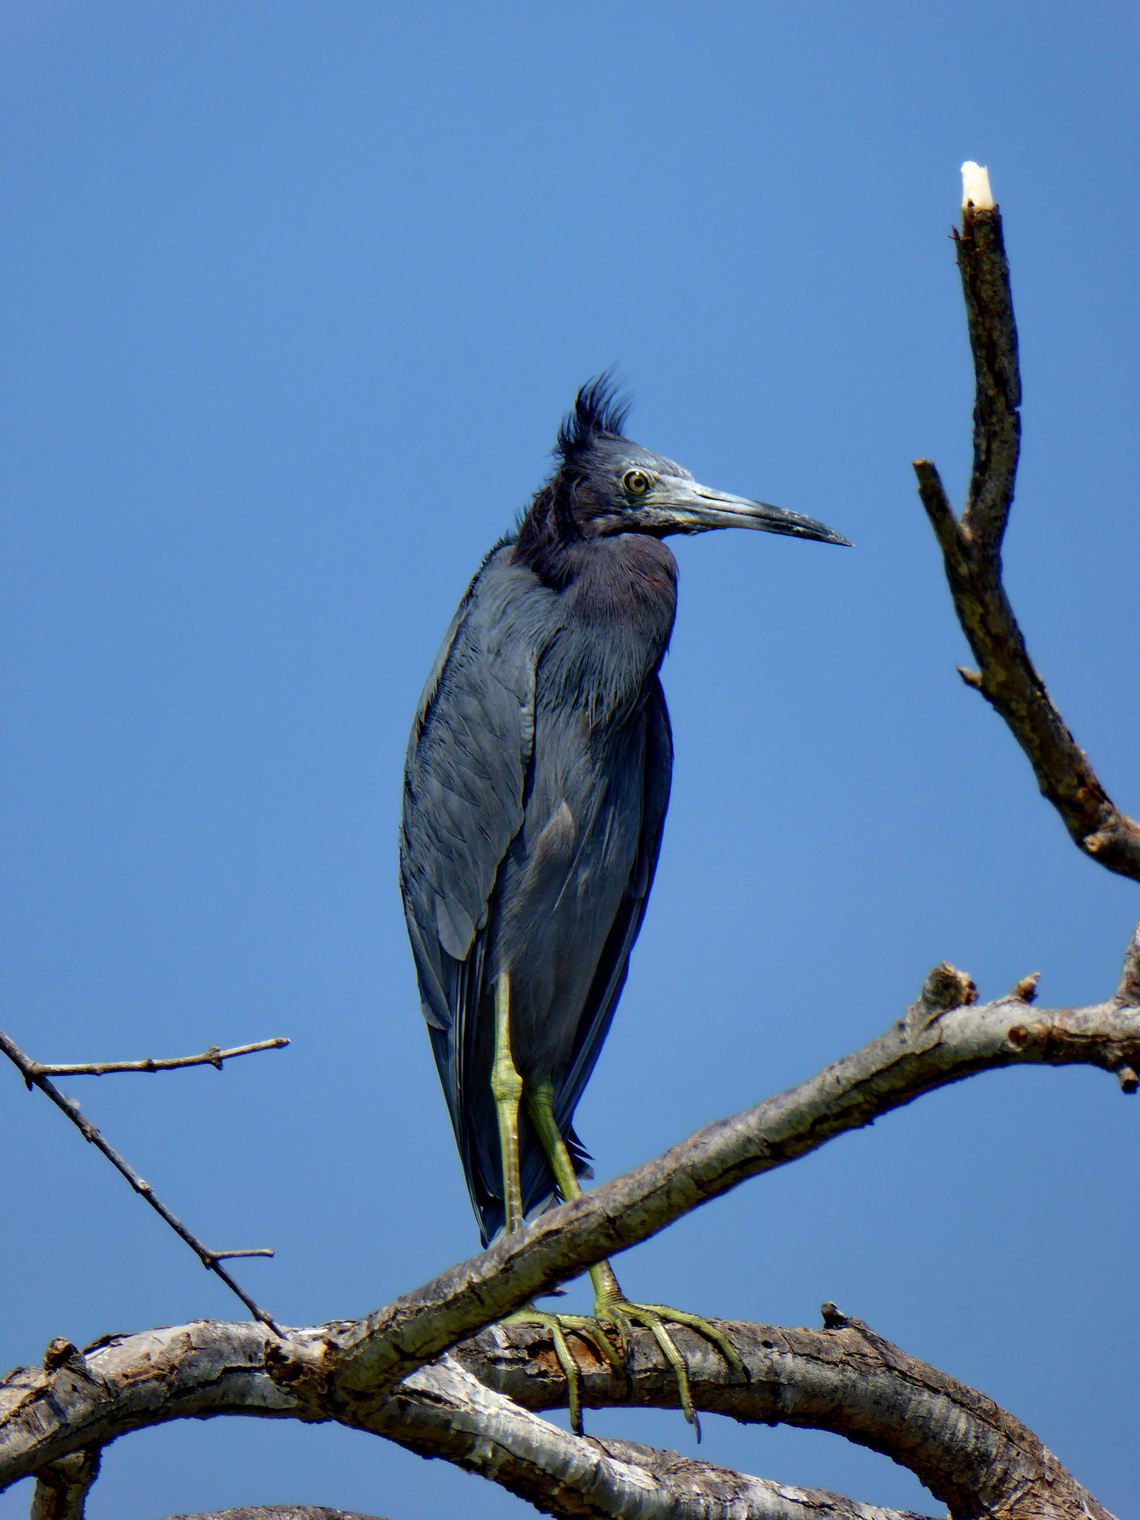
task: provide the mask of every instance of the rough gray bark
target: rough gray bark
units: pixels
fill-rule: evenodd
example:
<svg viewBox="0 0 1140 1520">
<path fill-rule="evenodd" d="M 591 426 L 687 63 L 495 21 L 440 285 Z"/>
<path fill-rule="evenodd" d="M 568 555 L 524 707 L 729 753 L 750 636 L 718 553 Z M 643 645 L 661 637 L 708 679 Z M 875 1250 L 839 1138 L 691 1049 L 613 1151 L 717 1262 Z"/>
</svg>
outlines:
<svg viewBox="0 0 1140 1520">
<path fill-rule="evenodd" d="M 1107 1514 L 1023 1426 L 991 1401 L 902 1352 L 858 1322 L 825 1305 L 826 1329 L 817 1331 L 746 1325 L 724 1325 L 745 1364 L 747 1379 L 732 1371 L 703 1339 L 678 1330 L 697 1407 L 759 1424 L 777 1421 L 835 1431 L 906 1464 L 957 1517 L 1000 1513 L 1012 1520 L 1111 1520 Z M 409 1377 L 391 1396 L 357 1404 L 351 1425 L 489 1477 L 549 1513 L 571 1516 L 666 1516 L 755 1520 L 904 1520 L 903 1516 L 821 1492 L 807 1492 L 664 1454 L 571 1435 L 539 1418 L 536 1411 L 564 1404 L 566 1391 L 548 1342 L 536 1326 L 497 1326 Z M 265 1365 L 272 1338 L 257 1324 L 200 1323 L 112 1339 L 85 1354 L 83 1374 L 76 1366 L 26 1370 L 5 1382 L 3 1398 L 43 1440 L 56 1441 L 60 1424 L 102 1443 L 130 1430 L 172 1418 L 241 1412 L 268 1416 L 344 1420 L 332 1396 L 327 1407 L 300 1404 L 281 1389 Z M 637 1336 L 627 1382 L 580 1347 L 585 1403 L 675 1406 L 676 1381 L 651 1334 Z M 295 1333 L 299 1342 L 319 1338 L 320 1329 Z M 3 1477 L 15 1471 L 6 1452 Z"/>
<path fill-rule="evenodd" d="M 1104 1512 L 1027 1429 L 985 1396 L 900 1350 L 860 1322 L 825 1304 L 823 1331 L 742 1324 L 726 1326 L 745 1366 L 749 1381 L 743 1382 L 698 1335 L 678 1330 L 699 1409 L 751 1423 L 780 1423 L 832 1432 L 880 1452 L 907 1468 L 956 1515 L 1000 1513 L 1011 1492 L 1018 1492 L 1024 1513 L 1072 1513 L 1104 1516 Z M 543 1337 L 530 1326 L 496 1326 L 456 1348 L 452 1357 L 485 1383 L 530 1410 L 560 1407 L 565 1397 L 556 1363 Z M 664 1408 L 675 1407 L 677 1390 L 666 1365 L 649 1339 L 640 1343 L 630 1366 L 629 1383 L 592 1358 L 583 1375 L 582 1404 L 600 1406 L 627 1403 Z M 1072 1509 L 1057 1508 L 1061 1494 Z M 1030 1510 L 1031 1495 L 1042 1507 Z"/>
<path fill-rule="evenodd" d="M 30 1511 L 30 1520 L 83 1520 L 86 1497 L 99 1472 L 101 1452 L 96 1448 L 75 1452 L 42 1469 L 38 1473 Z"/>
</svg>

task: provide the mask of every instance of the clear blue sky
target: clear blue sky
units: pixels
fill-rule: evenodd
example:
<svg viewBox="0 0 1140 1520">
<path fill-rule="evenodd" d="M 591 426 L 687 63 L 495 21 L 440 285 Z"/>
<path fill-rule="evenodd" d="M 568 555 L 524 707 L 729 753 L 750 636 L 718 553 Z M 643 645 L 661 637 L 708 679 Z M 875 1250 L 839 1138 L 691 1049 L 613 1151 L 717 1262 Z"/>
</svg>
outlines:
<svg viewBox="0 0 1140 1520">
<path fill-rule="evenodd" d="M 38 1059 L 132 1058 L 287 1034 L 291 1048 L 226 1070 L 69 1083 L 91 1117 L 211 1245 L 277 1247 L 241 1278 L 286 1323 L 365 1312 L 473 1250 L 477 1241 L 415 998 L 394 876 L 402 747 L 420 685 L 466 578 L 545 473 L 554 429 L 578 382 L 615 361 L 636 395 L 631 434 L 716 485 L 822 518 L 856 541 L 854 552 L 748 534 L 681 542 L 681 611 L 665 677 L 678 740 L 675 789 L 657 887 L 612 1036 L 579 1114 L 603 1179 L 878 1035 L 944 957 L 972 972 L 987 997 L 1040 969 L 1044 1003 L 1097 1000 L 1113 988 L 1140 895 L 1077 856 L 999 721 L 953 672 L 965 656 L 908 462 L 929 453 L 959 495 L 968 461 L 970 373 L 950 242 L 963 158 L 989 163 L 1007 224 L 1025 372 L 1025 456 L 1006 560 L 1034 657 L 1119 804 L 1140 809 L 1137 619 L 1138 21 L 1129 4 L 984 3 L 295 3 L 6 0 L 0 12 L 5 222 L 3 468 L 3 1026 Z M 942 1092 L 704 1210 L 619 1264 L 631 1292 L 715 1314 L 815 1325 L 824 1298 L 1009 1406 L 1118 1513 L 1134 1504 L 1140 1237 L 1135 1184 L 1140 1112 L 1102 1073 L 1019 1070 Z M 48 1342 L 235 1312 L 237 1306 L 46 1103 L 0 1071 L 6 1233 L 2 1364 L 37 1360 Z M 337 1429 L 216 1420 L 135 1436 L 107 1452 L 91 1520 L 140 1520 L 238 1502 L 317 1501 L 405 1520 L 510 1517 L 525 1507 L 476 1480 Z M 753 1473 L 935 1512 L 909 1474 L 835 1439 L 709 1421 L 703 1453 Z M 589 1427 L 690 1450 L 681 1416 L 613 1413 Z M 27 1513 L 26 1484 L 0 1499 L 1 1520 Z"/>
</svg>

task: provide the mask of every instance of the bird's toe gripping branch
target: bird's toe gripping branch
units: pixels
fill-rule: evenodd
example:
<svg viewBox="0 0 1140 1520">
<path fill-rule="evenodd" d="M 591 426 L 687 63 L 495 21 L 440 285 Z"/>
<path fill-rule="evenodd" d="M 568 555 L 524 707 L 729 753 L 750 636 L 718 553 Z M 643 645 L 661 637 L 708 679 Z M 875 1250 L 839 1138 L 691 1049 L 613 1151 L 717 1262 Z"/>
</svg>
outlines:
<svg viewBox="0 0 1140 1520">
<path fill-rule="evenodd" d="M 542 1324 L 550 1332 L 558 1362 L 567 1381 L 570 1421 L 575 1434 L 582 1434 L 579 1370 L 567 1341 L 567 1330 L 586 1338 L 615 1369 L 624 1371 L 631 1352 L 633 1331 L 641 1327 L 649 1329 L 677 1378 L 682 1413 L 700 1438 L 700 1429 L 694 1408 L 687 1366 L 667 1327 L 672 1324 L 687 1327 L 708 1340 L 734 1370 L 746 1377 L 744 1365 L 732 1344 L 723 1333 L 702 1317 L 660 1305 L 636 1303 L 625 1296 L 607 1260 L 591 1266 L 589 1273 L 595 1293 L 594 1318 L 553 1314 L 527 1308 L 511 1319 Z M 553 1171 L 559 1193 L 563 1199 L 578 1197 L 581 1192 L 572 1160 L 554 1116 L 552 1085 L 541 1081 L 526 1093 L 529 1113 Z M 506 1034 L 504 1016 L 500 1042 Z M 610 1340 L 616 1335 L 617 1347 Z"/>
<path fill-rule="evenodd" d="M 581 1378 L 579 1366 L 569 1343 L 568 1334 L 575 1334 L 596 1350 L 599 1356 L 618 1372 L 625 1371 L 622 1360 L 598 1319 L 592 1317 L 544 1312 L 529 1304 L 509 1316 L 504 1323 L 519 1324 L 538 1324 L 550 1335 L 556 1358 L 567 1385 L 567 1405 L 571 1428 L 576 1435 L 584 1434 L 581 1407 Z"/>
<path fill-rule="evenodd" d="M 747 1380 L 747 1371 L 737 1351 L 725 1334 L 710 1322 L 702 1317 L 662 1305 L 642 1304 L 631 1301 L 622 1294 L 607 1264 L 602 1263 L 615 1291 L 599 1290 L 596 1305 L 597 1320 L 604 1326 L 612 1325 L 618 1334 L 623 1354 L 627 1359 L 630 1353 L 632 1332 L 635 1327 L 648 1327 L 676 1376 L 682 1412 L 694 1429 L 698 1442 L 701 1436 L 700 1424 L 694 1408 L 687 1365 L 667 1326 L 680 1325 L 693 1331 L 709 1341 L 732 1369 Z"/>
<path fill-rule="evenodd" d="M 622 1293 L 607 1263 L 592 1270 L 597 1294 L 594 1317 L 543 1312 L 530 1305 L 509 1316 L 506 1323 L 537 1324 L 549 1334 L 558 1363 L 567 1384 L 567 1404 L 572 1431 L 583 1434 L 581 1403 L 581 1370 L 570 1343 L 571 1334 L 588 1343 L 616 1372 L 627 1373 L 635 1329 L 648 1328 L 676 1378 L 682 1412 L 700 1440 L 701 1432 L 693 1401 L 687 1364 L 668 1327 L 680 1325 L 704 1337 L 732 1369 L 747 1380 L 745 1364 L 724 1332 L 702 1317 L 666 1306 L 633 1302 Z"/>
</svg>

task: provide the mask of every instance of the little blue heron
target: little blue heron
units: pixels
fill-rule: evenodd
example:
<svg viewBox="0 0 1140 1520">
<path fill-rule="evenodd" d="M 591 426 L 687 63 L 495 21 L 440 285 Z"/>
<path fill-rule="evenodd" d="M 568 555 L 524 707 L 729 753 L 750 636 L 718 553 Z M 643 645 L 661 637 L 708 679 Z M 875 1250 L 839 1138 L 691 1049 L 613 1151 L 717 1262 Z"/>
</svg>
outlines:
<svg viewBox="0 0 1140 1520">
<path fill-rule="evenodd" d="M 513 532 L 491 549 L 458 608 L 427 682 L 413 727 L 405 768 L 400 879 L 425 1018 L 484 1245 L 502 1229 L 512 1231 L 553 1199 L 578 1197 L 589 1159 L 572 1126 L 574 1111 L 608 1032 L 652 884 L 670 788 L 673 741 L 658 672 L 675 622 L 676 563 L 664 537 L 737 526 L 839 544 L 848 541 L 813 519 L 699 486 L 687 471 L 624 437 L 625 407 L 605 375 L 582 387 L 557 436 L 555 469 Z M 648 1325 L 677 1373 L 686 1417 L 694 1419 L 685 1370 L 665 1323 L 689 1324 L 739 1364 L 725 1337 L 697 1316 L 626 1300 L 607 1262 L 592 1268 L 596 1319 L 523 1312 L 548 1326 L 569 1384 L 572 1421 L 580 1428 L 575 1370 L 564 1329 L 612 1325 L 625 1348 L 632 1324 Z M 593 1336 L 613 1360 L 606 1336 Z"/>
</svg>

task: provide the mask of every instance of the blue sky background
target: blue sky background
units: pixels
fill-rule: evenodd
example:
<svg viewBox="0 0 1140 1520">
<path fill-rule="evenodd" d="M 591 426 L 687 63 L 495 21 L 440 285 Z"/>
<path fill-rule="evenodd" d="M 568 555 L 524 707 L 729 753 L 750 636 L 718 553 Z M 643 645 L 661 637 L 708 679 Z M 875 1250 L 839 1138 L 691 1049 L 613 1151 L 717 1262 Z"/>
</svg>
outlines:
<svg viewBox="0 0 1140 1520">
<path fill-rule="evenodd" d="M 1077 855 L 998 718 L 953 673 L 965 654 L 908 462 L 928 453 L 960 496 L 969 459 L 970 368 L 950 242 L 963 158 L 989 163 L 1006 219 L 1025 374 L 1025 456 L 1007 550 L 1008 582 L 1033 652 L 1069 722 L 1121 806 L 1140 809 L 1137 619 L 1137 28 L 1132 5 L 1049 3 L 431 3 L 5 3 L 0 8 L 4 237 L 3 641 L 3 1026 L 38 1059 L 140 1058 L 287 1034 L 292 1047 L 227 1068 L 64 1084 L 176 1211 L 216 1247 L 275 1245 L 277 1260 L 242 1264 L 241 1279 L 285 1323 L 360 1314 L 422 1281 L 478 1244 L 418 1009 L 395 885 L 395 833 L 403 744 L 418 691 L 451 612 L 478 560 L 543 477 L 556 424 L 581 380 L 615 361 L 636 395 L 630 433 L 713 484 L 819 517 L 856 540 L 855 551 L 728 533 L 680 543 L 681 611 L 665 676 L 677 737 L 675 788 L 658 881 L 615 1028 L 579 1114 L 604 1179 L 881 1033 L 944 957 L 972 972 L 987 997 L 1040 969 L 1044 1004 L 1092 1001 L 1112 991 L 1140 897 Z M 1011 1408 L 1118 1514 L 1134 1505 L 1138 1106 L 1096 1072 L 1019 1070 L 941 1092 L 703 1210 L 618 1264 L 631 1293 L 715 1314 L 815 1325 L 824 1298 Z M 2 1365 L 38 1360 L 47 1342 L 235 1313 L 239 1307 L 46 1102 L 0 1071 L 4 1206 Z M 139 1520 L 236 1503 L 305 1501 L 413 1520 L 521 1516 L 527 1508 L 481 1481 L 341 1430 L 231 1419 L 145 1432 L 107 1451 L 91 1520 Z M 708 1419 L 703 1454 L 769 1477 L 938 1513 L 907 1472 L 837 1439 Z M 693 1450 L 679 1413 L 592 1415 L 590 1429 Z M 27 1513 L 27 1484 L 0 1497 L 0 1520 Z"/>
</svg>

